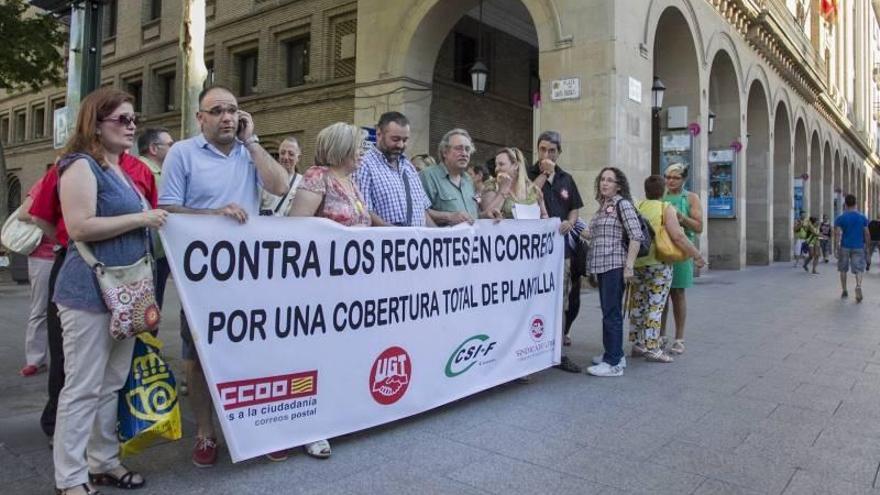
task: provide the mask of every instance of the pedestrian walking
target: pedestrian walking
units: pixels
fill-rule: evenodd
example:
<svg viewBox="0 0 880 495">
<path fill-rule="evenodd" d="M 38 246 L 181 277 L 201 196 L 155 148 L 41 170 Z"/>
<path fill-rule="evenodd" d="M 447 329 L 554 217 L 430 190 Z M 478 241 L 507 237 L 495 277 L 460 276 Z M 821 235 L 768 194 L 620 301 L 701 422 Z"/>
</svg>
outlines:
<svg viewBox="0 0 880 495">
<path fill-rule="evenodd" d="M 604 353 L 593 358 L 594 365 L 587 368 L 587 373 L 595 376 L 608 377 L 622 376 L 626 365 L 623 349 L 623 308 L 624 284 L 632 281 L 634 276 L 634 265 L 643 236 L 636 209 L 632 202 L 628 180 L 623 172 L 613 167 L 604 167 L 595 180 L 595 198 L 599 205 L 589 225 L 588 236 L 590 243 L 587 259 L 587 270 L 597 277 L 602 317 L 602 329 Z"/>
<path fill-rule="evenodd" d="M 673 268 L 671 264 L 658 260 L 656 256 L 657 243 L 652 243 L 648 255 L 635 259 L 634 274 L 630 287 L 631 297 L 629 303 L 630 324 L 629 339 L 632 344 L 631 357 L 644 357 L 648 362 L 667 363 L 673 362 L 674 358 L 664 351 L 660 344 L 660 329 L 662 325 L 662 317 L 673 278 Z M 662 200 L 665 189 L 665 178 L 660 175 L 652 175 L 645 180 L 644 187 L 646 199 L 638 204 L 639 213 L 645 218 L 655 232 L 665 229 L 673 243 L 691 258 L 695 260 L 697 267 L 706 265 L 699 251 L 687 238 L 678 222 L 675 208 Z"/>
<path fill-rule="evenodd" d="M 847 281 L 847 272 L 852 271 L 856 283 L 855 292 L 855 297 L 857 304 L 863 300 L 862 285 L 862 275 L 865 270 L 866 260 L 866 247 L 870 241 L 870 233 L 868 227 L 868 219 L 857 210 L 855 196 L 849 193 L 845 198 L 845 211 L 835 219 L 835 243 L 838 253 L 838 270 L 840 274 L 841 291 L 841 298 L 848 298 Z"/>
<path fill-rule="evenodd" d="M 808 267 L 812 261 L 812 274 L 818 274 L 817 268 L 819 259 L 819 243 L 821 235 L 818 228 L 816 217 L 810 217 L 803 223 L 802 228 L 805 233 L 803 241 L 806 248 L 806 255 L 802 266 L 805 271 L 810 271 Z"/>
<path fill-rule="evenodd" d="M 829 263 L 829 256 L 831 249 L 830 242 L 831 244 L 832 228 L 827 216 L 828 215 L 822 215 L 822 220 L 819 227 L 820 239 L 820 245 L 824 263 Z"/>
<path fill-rule="evenodd" d="M 808 231 L 805 226 L 807 220 L 804 213 L 800 213 L 793 225 L 793 229 L 795 237 L 795 242 L 793 256 L 793 267 L 797 267 L 808 253 L 808 246 L 806 242 L 805 243 Z"/>
<path fill-rule="evenodd" d="M 702 208 L 699 196 L 684 187 L 689 172 L 688 168 L 680 163 L 675 163 L 668 166 L 665 171 L 666 191 L 663 200 L 671 204 L 677 210 L 677 219 L 684 230 L 689 241 L 694 242 L 697 234 L 702 233 L 703 229 Z M 671 300 L 672 311 L 675 321 L 675 339 L 669 349 L 670 353 L 677 355 L 685 352 L 684 338 L 687 314 L 686 290 L 693 286 L 694 270 L 694 259 L 689 259 L 684 261 L 673 264 L 673 278 L 671 286 L 669 300 Z M 666 322 L 669 312 L 669 304 L 667 304 L 661 329 L 661 336 L 665 337 Z"/>
</svg>

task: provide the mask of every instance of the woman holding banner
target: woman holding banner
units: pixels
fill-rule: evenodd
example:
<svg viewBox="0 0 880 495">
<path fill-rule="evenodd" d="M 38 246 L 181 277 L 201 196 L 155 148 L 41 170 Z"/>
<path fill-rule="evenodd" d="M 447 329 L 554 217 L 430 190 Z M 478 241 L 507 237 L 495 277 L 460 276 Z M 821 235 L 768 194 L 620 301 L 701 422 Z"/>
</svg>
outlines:
<svg viewBox="0 0 880 495">
<path fill-rule="evenodd" d="M 485 215 L 494 210 L 500 210 L 504 219 L 514 219 L 514 205 L 537 205 L 540 212 L 540 218 L 548 218 L 541 191 L 528 180 L 524 156 L 518 148 L 502 148 L 497 151 L 495 157 L 495 167 L 496 177 L 485 182 L 482 195 L 481 208 Z"/>
<path fill-rule="evenodd" d="M 54 463 L 57 492 L 63 494 L 93 494 L 92 484 L 106 484 L 125 489 L 139 488 L 145 484 L 145 478 L 121 465 L 116 431 L 118 391 L 126 381 L 130 367 L 135 339 L 115 340 L 110 335 L 110 314 L 103 300 L 95 275 L 79 253 L 77 244 L 88 243 L 96 258 L 109 267 L 131 265 L 145 256 L 148 244 L 148 229 L 162 227 L 168 214 L 165 210 L 146 209 L 144 200 L 120 165 L 121 156 L 133 146 L 137 120 L 130 95 L 112 88 L 100 88 L 83 99 L 74 131 L 58 164 L 60 202 L 69 235 L 73 241 L 58 276 L 54 296 L 62 326 L 66 379 L 59 397 L 54 438 Z"/>
<path fill-rule="evenodd" d="M 367 210 L 362 196 L 353 178 L 366 144 L 362 130 L 354 125 L 338 122 L 322 130 L 317 136 L 315 154 L 315 164 L 307 170 L 297 190 L 288 216 L 297 217 L 320 217 L 329 219 L 346 226 L 371 226 L 371 215 Z M 328 440 L 320 440 L 304 446 L 308 455 L 318 458 L 330 458 L 331 448 Z M 279 461 L 287 459 L 287 451 L 280 451 L 266 455 L 270 460 Z"/>
</svg>

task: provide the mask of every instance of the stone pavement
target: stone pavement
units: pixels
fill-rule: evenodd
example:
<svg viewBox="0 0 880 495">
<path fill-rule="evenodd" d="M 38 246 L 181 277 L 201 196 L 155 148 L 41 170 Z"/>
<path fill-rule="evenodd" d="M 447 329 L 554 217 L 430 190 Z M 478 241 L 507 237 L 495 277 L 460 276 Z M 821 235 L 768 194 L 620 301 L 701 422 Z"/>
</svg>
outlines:
<svg viewBox="0 0 880 495">
<path fill-rule="evenodd" d="M 260 458 L 232 466 L 224 449 L 217 467 L 199 471 L 188 461 L 194 427 L 188 410 L 184 409 L 186 439 L 154 447 L 126 462 L 146 475 L 148 486 L 137 493 L 176 494 L 295 493 L 372 493 L 701 494 L 880 494 L 880 274 L 867 274 L 864 303 L 840 299 L 833 265 L 822 265 L 818 277 L 781 263 L 769 267 L 706 274 L 688 294 L 691 311 L 686 354 L 670 365 L 633 361 L 623 378 L 597 378 L 551 370 L 538 373 L 530 384 L 508 384 L 415 417 L 333 440 L 333 458 L 323 462 L 298 454 L 279 464 Z M 25 379 L 15 375 L 23 360 L 23 326 L 27 304 L 26 288 L 0 283 L 0 455 L 0 492 L 11 494 L 52 493 L 52 457 L 37 422 L 44 400 L 45 375 Z M 570 356 L 584 365 L 601 347 L 597 293 L 585 291 Z M 172 294 L 161 333 L 169 337 L 168 355 L 178 356 L 176 297 Z"/>
</svg>

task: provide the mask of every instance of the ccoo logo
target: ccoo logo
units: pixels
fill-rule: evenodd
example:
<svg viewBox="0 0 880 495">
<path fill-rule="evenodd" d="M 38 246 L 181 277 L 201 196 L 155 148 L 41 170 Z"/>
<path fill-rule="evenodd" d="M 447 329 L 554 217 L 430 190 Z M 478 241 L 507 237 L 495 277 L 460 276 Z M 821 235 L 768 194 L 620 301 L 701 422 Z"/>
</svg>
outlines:
<svg viewBox="0 0 880 495">
<path fill-rule="evenodd" d="M 401 399 L 407 390 L 412 374 L 412 364 L 409 356 L 405 350 L 400 347 L 394 346 L 382 352 L 375 360 L 371 370 L 369 383 L 372 396 L 375 401 L 383 405 L 390 405 Z"/>
<path fill-rule="evenodd" d="M 445 368 L 445 373 L 447 377 L 454 377 L 463 374 L 476 364 L 484 364 L 494 360 L 487 359 L 489 354 L 493 351 L 497 343 L 496 341 L 487 342 L 490 338 L 488 335 L 480 334 L 468 338 L 457 347 L 449 358 Z"/>
<path fill-rule="evenodd" d="M 530 320 L 529 333 L 532 339 L 536 342 L 542 341 L 545 333 L 544 321 L 544 317 L 539 315 L 534 315 Z"/>
</svg>

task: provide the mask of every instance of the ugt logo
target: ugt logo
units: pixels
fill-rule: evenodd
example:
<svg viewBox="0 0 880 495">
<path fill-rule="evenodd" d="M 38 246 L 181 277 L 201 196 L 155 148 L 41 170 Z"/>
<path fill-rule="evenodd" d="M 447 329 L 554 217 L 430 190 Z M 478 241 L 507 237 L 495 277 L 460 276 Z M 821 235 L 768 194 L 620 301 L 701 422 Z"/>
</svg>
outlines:
<svg viewBox="0 0 880 495">
<path fill-rule="evenodd" d="M 541 341 L 543 339 L 545 331 L 544 324 L 544 317 L 540 315 L 534 315 L 530 320 L 529 333 L 532 339 L 537 342 Z"/>
<path fill-rule="evenodd" d="M 412 364 L 409 356 L 405 350 L 400 347 L 394 346 L 382 352 L 376 359 L 372 367 L 370 375 L 370 391 L 375 401 L 383 405 L 390 405 L 401 399 L 407 390 L 412 374 Z"/>
</svg>

